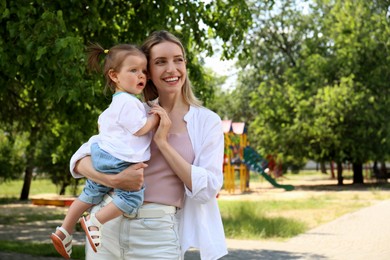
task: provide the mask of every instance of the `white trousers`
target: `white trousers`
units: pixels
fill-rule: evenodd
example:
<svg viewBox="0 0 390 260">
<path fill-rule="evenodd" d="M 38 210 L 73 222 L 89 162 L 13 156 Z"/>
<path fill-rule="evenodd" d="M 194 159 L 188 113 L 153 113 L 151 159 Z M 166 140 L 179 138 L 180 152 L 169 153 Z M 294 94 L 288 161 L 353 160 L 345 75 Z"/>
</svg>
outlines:
<svg viewBox="0 0 390 260">
<path fill-rule="evenodd" d="M 181 254 L 178 229 L 178 221 L 175 214 L 168 214 L 159 218 L 138 218 L 132 219 L 121 216 L 104 224 L 102 228 L 102 247 L 98 248 L 97 254 L 92 249 L 86 239 L 86 260 L 131 260 L 150 260 L 155 259 L 161 260 L 165 259 L 174 260 L 181 260 Z M 107 203 L 104 202 L 94 207 L 91 212 L 96 212 Z M 153 207 L 153 209 L 158 209 L 158 204 L 146 204 L 141 207 Z"/>
</svg>

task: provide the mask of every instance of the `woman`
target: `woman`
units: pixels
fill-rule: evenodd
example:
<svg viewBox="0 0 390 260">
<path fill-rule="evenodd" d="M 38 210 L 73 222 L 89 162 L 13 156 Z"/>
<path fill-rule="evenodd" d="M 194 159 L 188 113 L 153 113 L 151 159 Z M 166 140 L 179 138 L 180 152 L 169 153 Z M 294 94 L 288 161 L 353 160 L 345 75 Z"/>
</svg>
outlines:
<svg viewBox="0 0 390 260">
<path fill-rule="evenodd" d="M 186 69 L 185 51 L 180 41 L 173 35 L 165 31 L 159 31 L 151 34 L 142 46 L 148 60 L 149 81 L 144 91 L 145 100 L 158 103 L 167 113 L 159 113 L 160 123 L 154 134 L 151 150 L 151 159 L 146 164 L 137 164 L 116 175 L 105 175 L 93 170 L 89 156 L 89 143 L 85 144 L 72 156 L 70 168 L 75 177 L 84 176 L 97 182 L 111 187 L 132 190 L 140 189 L 144 178 L 145 191 L 144 204 L 139 211 L 139 215 L 134 218 L 127 216 L 119 217 L 103 226 L 102 248 L 97 254 L 87 247 L 87 259 L 181 259 L 186 251 L 191 247 L 199 248 L 202 259 L 217 259 L 227 254 L 223 228 L 216 197 L 223 183 L 222 171 L 224 142 L 221 121 L 218 115 L 200 105 L 192 92 Z M 96 206 L 95 210 L 109 202 L 109 198 L 101 205 Z M 178 211 L 172 213 L 172 207 Z"/>
</svg>

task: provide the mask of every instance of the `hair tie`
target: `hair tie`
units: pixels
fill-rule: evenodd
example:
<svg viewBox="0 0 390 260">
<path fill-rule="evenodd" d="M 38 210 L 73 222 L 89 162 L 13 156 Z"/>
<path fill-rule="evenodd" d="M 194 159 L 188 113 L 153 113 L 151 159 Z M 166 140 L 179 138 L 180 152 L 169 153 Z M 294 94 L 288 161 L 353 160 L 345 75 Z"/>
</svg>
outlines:
<svg viewBox="0 0 390 260">
<path fill-rule="evenodd" d="M 107 50 L 106 48 L 104 51 L 105 54 L 108 54 L 109 52 L 108 48 Z"/>
</svg>

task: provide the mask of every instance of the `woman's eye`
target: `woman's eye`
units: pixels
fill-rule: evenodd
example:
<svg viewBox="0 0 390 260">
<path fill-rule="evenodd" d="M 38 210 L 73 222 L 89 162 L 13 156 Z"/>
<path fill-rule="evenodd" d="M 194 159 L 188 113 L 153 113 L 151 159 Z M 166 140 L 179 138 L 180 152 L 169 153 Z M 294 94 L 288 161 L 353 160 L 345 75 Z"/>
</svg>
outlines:
<svg viewBox="0 0 390 260">
<path fill-rule="evenodd" d="M 163 60 L 157 60 L 155 64 L 158 65 L 166 64 L 165 63 L 165 61 Z"/>
<path fill-rule="evenodd" d="M 180 63 L 184 61 L 184 59 L 180 58 L 176 59 L 175 60 L 176 63 Z"/>
</svg>

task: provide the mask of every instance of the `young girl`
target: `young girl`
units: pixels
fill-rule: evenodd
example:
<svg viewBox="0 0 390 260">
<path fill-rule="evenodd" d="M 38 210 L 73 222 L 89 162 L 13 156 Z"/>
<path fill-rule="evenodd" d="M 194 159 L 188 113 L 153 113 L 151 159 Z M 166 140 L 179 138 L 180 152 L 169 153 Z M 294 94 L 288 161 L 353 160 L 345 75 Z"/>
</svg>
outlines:
<svg viewBox="0 0 390 260">
<path fill-rule="evenodd" d="M 110 105 L 98 118 L 99 134 L 91 137 L 89 141 L 93 166 L 97 171 L 108 174 L 118 173 L 135 163 L 147 161 L 150 157 L 151 130 L 157 126 L 159 119 L 155 112 L 157 105 L 147 114 L 144 106 L 134 95 L 141 94 L 147 82 L 147 60 L 143 52 L 137 46 L 126 44 L 117 45 L 108 50 L 103 49 L 99 44 L 89 46 L 88 64 L 91 69 L 100 70 L 99 57 L 105 54 L 103 72 L 106 80 L 106 84 L 114 94 Z M 50 236 L 57 251 L 65 258 L 70 258 L 72 250 L 72 233 L 79 218 L 82 227 L 86 234 L 92 248 L 96 253 L 101 244 L 101 238 L 102 224 L 124 214 L 135 215 L 138 209 L 143 203 L 144 188 L 142 187 L 139 191 L 131 192 L 119 189 L 114 190 L 113 200 L 98 212 L 91 214 L 86 218 L 81 216 L 86 210 L 102 201 L 104 195 L 111 191 L 111 187 L 104 186 L 91 180 L 87 180 L 83 192 L 71 205 L 61 227 L 57 227 L 57 231 Z M 162 108 L 159 113 L 163 113 Z"/>
</svg>

